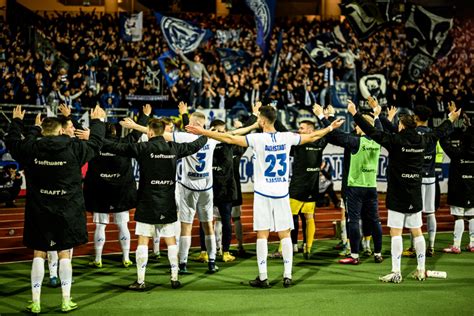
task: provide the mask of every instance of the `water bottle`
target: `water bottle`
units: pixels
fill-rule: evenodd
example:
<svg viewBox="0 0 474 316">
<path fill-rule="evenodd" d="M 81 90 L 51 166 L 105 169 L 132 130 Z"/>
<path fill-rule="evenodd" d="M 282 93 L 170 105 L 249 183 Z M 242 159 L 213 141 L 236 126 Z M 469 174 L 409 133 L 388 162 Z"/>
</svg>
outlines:
<svg viewBox="0 0 474 316">
<path fill-rule="evenodd" d="M 447 272 L 443 271 L 426 270 L 426 275 L 427 277 L 436 278 L 446 279 L 447 277 Z"/>
</svg>

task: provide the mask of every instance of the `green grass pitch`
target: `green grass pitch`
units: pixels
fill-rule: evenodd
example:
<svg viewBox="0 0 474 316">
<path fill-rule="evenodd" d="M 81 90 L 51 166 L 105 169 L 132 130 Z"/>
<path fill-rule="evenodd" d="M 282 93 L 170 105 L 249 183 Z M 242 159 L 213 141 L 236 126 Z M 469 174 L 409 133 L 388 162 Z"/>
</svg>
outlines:
<svg viewBox="0 0 474 316">
<path fill-rule="evenodd" d="M 147 292 L 132 292 L 124 289 L 136 279 L 136 271 L 134 266 L 128 269 L 122 268 L 120 255 L 104 256 L 103 269 L 93 269 L 87 265 L 89 258 L 74 258 L 73 263 L 75 282 L 72 287 L 72 296 L 79 306 L 73 315 L 290 315 L 474 315 L 474 308 L 471 304 L 474 291 L 474 253 L 464 252 L 460 255 L 442 254 L 439 250 L 433 258 L 427 258 L 427 269 L 446 271 L 448 275 L 447 279 L 428 279 L 424 282 L 416 281 L 409 276 L 416 268 L 416 258 L 402 258 L 402 272 L 404 279 L 401 284 L 386 284 L 377 280 L 379 276 L 390 272 L 391 266 L 389 237 L 384 237 L 384 256 L 386 260 L 381 264 L 375 264 L 372 258 L 364 258 L 359 266 L 345 266 L 337 263 L 337 251 L 331 249 L 337 243 L 333 240 L 315 241 L 313 259 L 304 262 L 301 254 L 295 254 L 293 274 L 294 286 L 285 290 L 282 285 L 283 265 L 281 259 L 269 259 L 268 268 L 271 289 L 255 289 L 248 286 L 248 280 L 256 278 L 257 270 L 253 244 L 247 247 L 252 257 L 231 263 L 219 263 L 220 271 L 213 275 L 206 274 L 207 264 L 189 262 L 189 269 L 193 274 L 181 276 L 182 288 L 173 291 L 170 286 L 166 254 L 158 261 L 150 256 L 147 271 Z M 30 298 L 30 276 L 31 262 L 0 264 L 0 315 L 21 314 Z M 47 267 L 42 292 L 42 313 L 60 314 L 61 288 L 52 289 L 47 286 Z M 452 239 L 452 233 L 437 234 L 437 249 L 449 245 Z M 270 243 L 269 251 L 275 250 L 278 245 Z M 404 245 L 408 247 L 409 237 L 404 235 Z M 465 238 L 463 246 L 469 241 Z"/>
</svg>

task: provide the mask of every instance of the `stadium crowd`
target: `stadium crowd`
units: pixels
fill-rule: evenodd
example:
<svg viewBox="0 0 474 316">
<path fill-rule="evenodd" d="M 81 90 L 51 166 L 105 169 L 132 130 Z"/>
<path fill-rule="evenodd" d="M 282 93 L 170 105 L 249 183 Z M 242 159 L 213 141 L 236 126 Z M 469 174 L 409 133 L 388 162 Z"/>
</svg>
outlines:
<svg viewBox="0 0 474 316">
<path fill-rule="evenodd" d="M 170 95 L 169 104 L 174 107 L 176 101 L 187 100 L 189 105 L 195 107 L 232 109 L 237 105 L 251 112 L 251 105 L 257 100 L 276 102 L 279 108 L 288 109 L 310 108 L 316 100 L 323 105 L 327 104 L 327 88 L 337 80 L 354 80 L 353 71 L 356 66 L 358 77 L 366 74 L 381 73 L 387 77 L 387 96 L 389 104 L 413 109 L 416 104 L 427 104 L 432 110 L 435 117 L 444 117 L 447 112 L 447 100 L 454 100 L 461 106 L 473 98 L 473 48 L 470 44 L 474 36 L 474 24 L 468 20 L 456 20 L 452 32 L 455 39 L 454 47 L 449 56 L 435 62 L 418 83 L 405 83 L 402 78 L 403 68 L 407 58 L 407 48 L 403 27 L 391 27 L 380 31 L 363 41 L 358 41 L 353 33 L 344 56 L 318 69 L 302 48 L 318 34 L 331 31 L 339 22 L 309 21 L 303 18 L 278 18 L 274 29 L 268 55 L 264 58 L 255 41 L 255 21 L 249 16 L 232 16 L 209 19 L 203 14 L 187 13 L 178 17 L 210 30 L 215 34 L 217 30 L 240 30 L 239 36 L 224 42 L 215 36 L 198 50 L 211 79 L 204 78 L 202 89 L 194 96 L 188 97 L 191 83 L 189 67 L 181 61 L 178 83 L 170 89 L 163 83 L 164 90 L 158 92 L 151 81 L 147 79 L 147 71 L 159 70 L 157 59 L 168 47 L 154 18 L 149 17 L 144 21 L 143 40 L 139 42 L 125 42 L 120 38 L 118 18 L 110 15 L 97 15 L 83 12 L 78 15 L 51 13 L 35 23 L 38 34 L 49 42 L 48 48 L 35 52 L 28 46 L 25 32 L 10 29 L 6 24 L 1 24 L 0 47 L 1 80 L 0 85 L 0 103 L 38 104 L 64 103 L 77 109 L 94 106 L 98 101 L 104 107 L 130 107 L 124 96 L 163 94 Z M 246 51 L 251 57 L 250 63 L 234 74 L 227 74 L 214 49 L 223 47 Z M 283 44 L 280 61 L 280 74 L 276 84 L 266 96 L 270 78 L 270 64 L 277 45 L 277 33 L 283 31 Z"/>
</svg>

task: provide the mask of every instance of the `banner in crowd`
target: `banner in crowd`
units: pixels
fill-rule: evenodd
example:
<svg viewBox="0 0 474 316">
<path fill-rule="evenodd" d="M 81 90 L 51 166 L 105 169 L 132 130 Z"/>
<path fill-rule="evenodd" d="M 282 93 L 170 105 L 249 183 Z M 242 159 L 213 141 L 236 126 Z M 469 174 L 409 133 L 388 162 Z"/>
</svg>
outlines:
<svg viewBox="0 0 474 316">
<path fill-rule="evenodd" d="M 177 55 L 172 51 L 167 51 L 161 55 L 158 59 L 159 66 L 164 78 L 170 88 L 178 81 L 179 77 L 179 66 L 177 60 Z"/>
<path fill-rule="evenodd" d="M 226 73 L 231 74 L 241 70 L 245 66 L 251 62 L 251 57 L 246 51 L 242 50 L 235 50 L 228 48 L 217 48 L 216 51 L 218 54 L 221 62 L 225 69 Z"/>
<path fill-rule="evenodd" d="M 405 70 L 404 77 L 413 82 L 417 81 L 436 59 L 448 55 L 453 45 L 453 39 L 449 32 L 453 25 L 453 19 L 440 16 L 432 13 L 420 6 L 414 5 L 410 9 L 410 14 L 405 24 L 405 31 L 407 35 L 407 42 L 409 49 L 409 56 Z"/>
<path fill-rule="evenodd" d="M 211 127 L 209 126 L 212 121 L 216 119 L 222 120 L 222 121 L 226 122 L 226 110 L 224 109 L 203 109 L 198 111 L 202 113 L 206 116 L 206 128 L 207 128 Z"/>
<path fill-rule="evenodd" d="M 328 32 L 317 35 L 313 40 L 305 44 L 304 50 L 308 55 L 313 63 L 315 63 L 318 67 L 322 67 L 327 62 L 332 61 L 338 57 L 337 52 L 333 49 L 338 49 L 342 46 L 345 46 L 350 40 L 349 31 L 343 27 L 337 25 L 332 32 Z"/>
<path fill-rule="evenodd" d="M 359 83 L 359 90 L 360 94 L 359 101 L 359 108 L 364 109 L 370 109 L 370 106 L 368 105 L 367 98 L 370 96 L 378 101 L 379 105 L 383 107 L 388 106 L 388 101 L 386 96 L 387 92 L 387 82 L 386 77 L 382 74 L 369 74 L 371 75 L 366 75 L 360 78 Z"/>
<path fill-rule="evenodd" d="M 119 21 L 120 25 L 120 36 L 124 41 L 131 42 L 136 42 L 142 40 L 143 26 L 143 11 L 138 13 L 129 15 L 128 13 L 120 13 Z"/>
<path fill-rule="evenodd" d="M 334 87 L 331 92 L 331 103 L 334 107 L 339 108 L 347 108 L 347 100 L 351 100 L 355 103 L 358 98 L 358 94 L 357 87 L 356 83 L 353 82 L 335 81 Z"/>
<path fill-rule="evenodd" d="M 338 5 L 341 7 L 341 13 L 345 16 L 356 35 L 359 39 L 365 39 L 386 25 L 386 23 L 379 10 L 375 1 L 363 0 L 348 0 Z"/>
<path fill-rule="evenodd" d="M 256 23 L 257 33 L 257 44 L 266 55 L 268 44 L 270 40 L 274 22 L 275 14 L 276 0 L 246 0 L 246 4 L 254 14 Z"/>
<path fill-rule="evenodd" d="M 156 65 L 149 64 L 146 68 L 146 72 L 145 81 L 144 79 L 145 84 L 149 84 L 151 86 L 151 90 L 158 95 L 161 91 L 161 82 L 160 67 Z"/>
<path fill-rule="evenodd" d="M 225 44 L 229 42 L 237 42 L 240 40 L 240 36 L 241 30 L 239 29 L 230 29 L 226 30 L 217 30 L 216 33 L 216 39 L 217 43 Z"/>
<path fill-rule="evenodd" d="M 195 50 L 200 46 L 200 44 L 208 40 L 213 34 L 208 30 L 202 29 L 186 21 L 172 17 L 164 16 L 159 13 L 155 12 L 155 16 L 160 27 L 164 37 L 170 48 L 175 54 L 179 50 L 186 54 Z"/>
</svg>

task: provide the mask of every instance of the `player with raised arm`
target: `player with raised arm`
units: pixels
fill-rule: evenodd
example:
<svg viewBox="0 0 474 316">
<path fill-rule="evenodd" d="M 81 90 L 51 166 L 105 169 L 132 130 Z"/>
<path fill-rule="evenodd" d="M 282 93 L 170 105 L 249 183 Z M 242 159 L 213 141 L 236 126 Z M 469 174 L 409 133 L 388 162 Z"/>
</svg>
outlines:
<svg viewBox="0 0 474 316">
<path fill-rule="evenodd" d="M 334 129 L 340 127 L 343 123 L 342 119 L 332 123 L 330 127 L 307 134 L 299 134 L 287 132 L 281 133 L 276 131 L 274 125 L 276 118 L 276 110 L 271 106 L 262 106 L 257 120 L 259 127 L 263 129 L 263 133 L 256 133 L 245 136 L 239 136 L 205 130 L 202 126 L 190 125 L 186 127 L 188 131 L 198 135 L 204 135 L 216 140 L 245 147 L 252 147 L 255 156 L 254 171 L 254 229 L 257 233 L 257 259 L 259 274 L 257 278 L 249 282 L 252 287 L 269 288 L 269 283 L 267 274 L 268 238 L 270 231 L 277 231 L 281 241 L 284 264 L 283 285 L 288 288 L 292 283 L 292 272 L 293 250 L 290 232 L 293 227 L 293 222 L 289 199 L 289 153 L 292 146 L 316 141 Z"/>
</svg>

